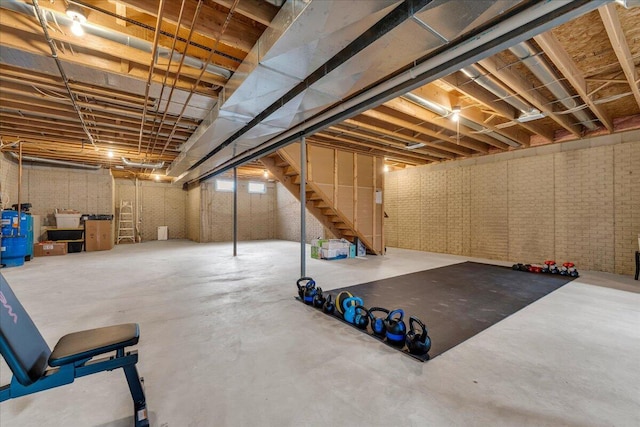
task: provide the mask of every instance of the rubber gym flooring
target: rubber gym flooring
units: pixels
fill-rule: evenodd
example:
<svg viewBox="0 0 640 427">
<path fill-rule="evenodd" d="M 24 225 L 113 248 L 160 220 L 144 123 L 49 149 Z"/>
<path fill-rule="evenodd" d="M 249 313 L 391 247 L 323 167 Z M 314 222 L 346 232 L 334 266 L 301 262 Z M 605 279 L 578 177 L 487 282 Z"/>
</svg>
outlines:
<svg viewBox="0 0 640 427">
<path fill-rule="evenodd" d="M 425 322 L 432 340 L 432 347 L 429 353 L 431 358 L 441 354 L 569 282 L 574 279 L 566 276 L 515 271 L 508 267 L 471 262 L 465 262 L 332 290 L 334 298 L 340 291 L 347 291 L 362 298 L 366 307 L 382 307 L 392 310 L 400 308 L 405 312 L 405 322 L 409 327 L 409 316 L 414 316 Z"/>
</svg>

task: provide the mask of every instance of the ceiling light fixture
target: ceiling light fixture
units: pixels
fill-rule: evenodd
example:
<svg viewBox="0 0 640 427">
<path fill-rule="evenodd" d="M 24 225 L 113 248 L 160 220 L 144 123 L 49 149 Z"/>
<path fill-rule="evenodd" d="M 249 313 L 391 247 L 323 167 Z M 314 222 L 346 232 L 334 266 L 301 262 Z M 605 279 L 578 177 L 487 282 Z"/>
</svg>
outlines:
<svg viewBox="0 0 640 427">
<path fill-rule="evenodd" d="M 264 178 L 268 178 L 269 176 L 269 174 L 267 170 L 265 169 L 263 173 Z"/>
<path fill-rule="evenodd" d="M 72 19 L 71 31 L 75 36 L 80 37 L 84 36 L 85 33 L 82 24 L 86 23 L 87 20 L 81 8 L 73 4 L 70 4 L 66 11 L 67 16 Z"/>
<path fill-rule="evenodd" d="M 107 155 L 109 158 L 113 158 L 114 156 L 114 155 L 113 151 L 109 150 L 107 153 Z"/>
<path fill-rule="evenodd" d="M 411 144 L 406 146 L 405 148 L 409 150 L 411 150 L 421 148 L 425 146 L 425 144 L 423 143 L 414 143 L 416 144 Z"/>
<path fill-rule="evenodd" d="M 459 106 L 453 106 L 452 109 L 452 114 L 451 118 L 454 122 L 458 122 L 459 120 L 459 116 L 461 109 L 461 107 Z"/>
<path fill-rule="evenodd" d="M 389 172 L 389 167 L 388 165 L 384 165 L 384 168 L 383 169 L 385 173 L 388 172 Z"/>
<path fill-rule="evenodd" d="M 159 175 L 155 175 L 155 177 L 154 175 L 155 181 L 159 181 L 160 180 L 160 176 Z"/>
</svg>

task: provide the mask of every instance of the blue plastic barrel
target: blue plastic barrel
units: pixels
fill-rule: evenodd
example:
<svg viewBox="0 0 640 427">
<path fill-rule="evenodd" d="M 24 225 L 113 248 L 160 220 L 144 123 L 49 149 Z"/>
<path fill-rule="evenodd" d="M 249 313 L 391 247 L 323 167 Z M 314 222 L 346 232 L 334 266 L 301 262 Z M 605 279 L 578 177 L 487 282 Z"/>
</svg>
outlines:
<svg viewBox="0 0 640 427">
<path fill-rule="evenodd" d="M 0 254 L 0 263 L 6 267 L 20 266 L 24 264 L 27 251 L 27 236 L 3 236 L 1 241 Z"/>
<path fill-rule="evenodd" d="M 27 245 L 25 255 L 25 260 L 28 261 L 33 258 L 33 244 L 32 246 L 33 239 L 33 217 L 29 213 L 20 212 L 20 235 L 27 237 Z M 14 210 L 4 210 L 2 213 L 2 218 L 0 230 L 3 236 L 18 236 L 18 212 Z"/>
</svg>

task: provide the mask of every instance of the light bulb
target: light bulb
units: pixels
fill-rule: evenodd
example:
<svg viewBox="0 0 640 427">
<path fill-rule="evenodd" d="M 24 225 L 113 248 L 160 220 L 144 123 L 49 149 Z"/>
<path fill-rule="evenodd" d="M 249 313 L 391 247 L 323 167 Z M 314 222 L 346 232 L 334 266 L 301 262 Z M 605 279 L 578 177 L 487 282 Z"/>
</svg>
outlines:
<svg viewBox="0 0 640 427">
<path fill-rule="evenodd" d="M 114 157 L 114 153 L 112 151 L 108 151 L 107 155 L 108 155 L 109 158 L 113 158 Z"/>
<path fill-rule="evenodd" d="M 155 175 L 155 181 L 159 181 L 160 180 L 160 176 L 159 175 Z"/>
<path fill-rule="evenodd" d="M 452 116 L 452 120 L 455 122 L 457 122 L 459 119 L 459 114 L 458 112 L 454 112 Z"/>
<path fill-rule="evenodd" d="M 452 115 L 451 117 L 452 121 L 457 122 L 459 119 L 459 114 L 461 109 L 460 106 L 454 106 L 452 109 Z"/>
<path fill-rule="evenodd" d="M 386 172 L 389 172 L 389 166 L 387 165 L 385 165 L 383 169 L 385 173 Z"/>
<path fill-rule="evenodd" d="M 263 178 L 268 178 L 269 174 L 267 170 L 264 170 L 263 176 L 265 177 Z"/>
<path fill-rule="evenodd" d="M 71 31 L 75 36 L 80 37 L 84 36 L 85 33 L 81 23 L 77 20 L 75 18 L 71 26 Z"/>
</svg>

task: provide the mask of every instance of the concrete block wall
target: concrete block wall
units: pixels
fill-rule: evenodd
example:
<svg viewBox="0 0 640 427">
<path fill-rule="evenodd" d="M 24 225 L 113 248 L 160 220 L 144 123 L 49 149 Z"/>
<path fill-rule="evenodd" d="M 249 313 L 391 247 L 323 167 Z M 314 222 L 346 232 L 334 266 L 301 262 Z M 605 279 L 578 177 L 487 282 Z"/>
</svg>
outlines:
<svg viewBox="0 0 640 427">
<path fill-rule="evenodd" d="M 389 217 L 385 221 L 386 245 L 391 246 L 519 262 L 535 263 L 551 258 L 560 262 L 572 260 L 579 268 L 631 275 L 634 271 L 634 251 L 638 250 L 637 237 L 640 231 L 640 131 L 527 149 L 388 173 L 385 186 L 385 209 Z"/>
<path fill-rule="evenodd" d="M 254 240 L 275 239 L 276 188 L 274 183 L 267 183 L 267 190 L 265 194 L 249 194 L 247 189 L 249 181 L 239 179 L 238 184 L 238 240 Z M 200 237 L 202 242 L 233 241 L 233 192 L 215 191 L 215 181 L 201 184 L 201 208 Z"/>
<path fill-rule="evenodd" d="M 275 230 L 275 238 L 282 240 L 295 241 L 300 241 L 300 203 L 297 198 L 293 195 L 281 184 L 277 182 L 276 189 L 276 195 Z M 312 239 L 319 238 L 333 238 L 333 235 L 328 235 L 331 233 L 326 233 L 323 225 L 311 214 L 307 210 L 306 217 L 306 242 L 310 243 Z"/>
<path fill-rule="evenodd" d="M 103 169 L 95 171 L 32 165 L 23 165 L 21 201 L 32 203 L 31 213 L 42 216 L 43 225 L 55 225 L 54 209 L 73 209 L 83 213 L 104 214 L 114 214 L 112 196 L 114 181 L 109 170 Z M 0 158 L 0 190 L 3 194 L 3 201 L 8 200 L 8 207 L 17 202 L 18 165 L 11 160 Z"/>
<path fill-rule="evenodd" d="M 196 242 L 201 242 L 200 229 L 200 218 L 201 196 L 202 188 L 198 185 L 197 187 L 189 189 L 187 193 L 187 238 Z"/>
<path fill-rule="evenodd" d="M 183 190 L 181 186 L 139 180 L 140 224 L 141 237 L 143 241 L 157 240 L 157 226 L 168 226 L 168 238 L 173 239 L 187 239 L 187 192 Z M 128 200 L 135 204 L 135 180 L 117 179 L 114 200 L 113 198 L 114 208 L 119 211 L 120 200 Z"/>
</svg>

